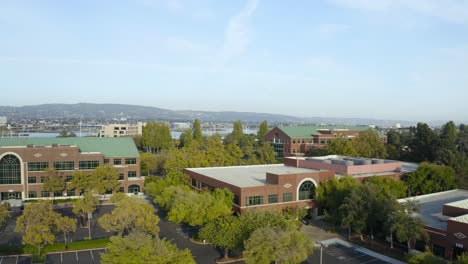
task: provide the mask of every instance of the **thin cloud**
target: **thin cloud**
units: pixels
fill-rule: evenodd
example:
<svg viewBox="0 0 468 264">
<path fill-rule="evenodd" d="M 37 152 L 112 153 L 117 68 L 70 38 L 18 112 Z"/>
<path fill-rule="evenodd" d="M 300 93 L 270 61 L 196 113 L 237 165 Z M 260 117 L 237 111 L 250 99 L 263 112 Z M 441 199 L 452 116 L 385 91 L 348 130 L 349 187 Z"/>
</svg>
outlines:
<svg viewBox="0 0 468 264">
<path fill-rule="evenodd" d="M 317 30 L 320 35 L 326 37 L 331 37 L 336 35 L 337 34 L 347 31 L 350 27 L 350 26 L 343 24 L 329 23 L 325 23 L 317 26 Z"/>
<path fill-rule="evenodd" d="M 247 49 L 250 43 L 251 39 L 251 33 L 250 22 L 251 18 L 254 14 L 259 4 L 259 0 L 248 0 L 242 10 L 238 13 L 229 19 L 228 25 L 225 31 L 224 38 L 224 42 L 219 55 L 217 62 L 218 66 L 223 65 L 229 61 L 234 58 L 242 55 Z"/>
<path fill-rule="evenodd" d="M 372 12 L 400 11 L 404 10 L 421 15 L 437 18 L 447 22 L 459 24 L 468 24 L 468 1 L 452 0 L 373 0 L 329 0 L 331 3 L 344 8 L 349 8 Z"/>
</svg>

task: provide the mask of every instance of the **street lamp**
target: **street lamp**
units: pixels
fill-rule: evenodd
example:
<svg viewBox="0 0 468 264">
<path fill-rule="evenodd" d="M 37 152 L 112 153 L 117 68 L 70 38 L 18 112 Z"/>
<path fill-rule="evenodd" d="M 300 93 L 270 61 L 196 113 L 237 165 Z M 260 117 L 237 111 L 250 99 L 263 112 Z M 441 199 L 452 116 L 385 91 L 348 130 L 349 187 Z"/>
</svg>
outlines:
<svg viewBox="0 0 468 264">
<path fill-rule="evenodd" d="M 317 242 L 320 246 L 320 264 L 324 263 L 322 262 L 323 258 L 322 260 L 323 254 L 323 250 L 324 246 L 326 249 L 327 245 L 326 245 L 321 242 Z"/>
<path fill-rule="evenodd" d="M 90 212 L 88 212 L 88 222 L 89 236 L 89 240 L 91 240 L 91 231 L 90 227 L 91 225 L 92 213 Z"/>
</svg>

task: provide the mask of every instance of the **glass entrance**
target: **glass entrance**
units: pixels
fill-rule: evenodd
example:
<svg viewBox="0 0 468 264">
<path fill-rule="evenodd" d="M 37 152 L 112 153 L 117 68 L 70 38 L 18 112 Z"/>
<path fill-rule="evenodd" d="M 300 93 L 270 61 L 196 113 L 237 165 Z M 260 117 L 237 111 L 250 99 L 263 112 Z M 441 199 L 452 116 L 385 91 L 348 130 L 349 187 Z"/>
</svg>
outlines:
<svg viewBox="0 0 468 264">
<path fill-rule="evenodd" d="M 2 192 L 1 195 L 1 200 L 9 200 L 22 199 L 22 197 L 21 192 Z"/>
<path fill-rule="evenodd" d="M 131 185 L 130 187 L 129 185 L 128 191 L 129 189 L 129 193 L 138 194 L 140 191 L 140 186 L 138 185 Z"/>
</svg>

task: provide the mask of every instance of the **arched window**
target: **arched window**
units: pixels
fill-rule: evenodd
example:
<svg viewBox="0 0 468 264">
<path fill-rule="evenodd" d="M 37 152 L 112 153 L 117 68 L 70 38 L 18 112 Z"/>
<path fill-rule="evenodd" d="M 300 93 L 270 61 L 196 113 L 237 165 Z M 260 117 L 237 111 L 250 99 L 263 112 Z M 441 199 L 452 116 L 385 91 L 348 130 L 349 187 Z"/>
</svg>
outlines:
<svg viewBox="0 0 468 264">
<path fill-rule="evenodd" d="M 310 181 L 306 181 L 302 183 L 299 189 L 299 200 L 303 200 L 314 199 L 315 195 L 315 185 Z"/>
<path fill-rule="evenodd" d="M 19 160 L 16 156 L 12 155 L 5 155 L 0 161 L 0 184 L 21 184 L 21 165 Z"/>
</svg>

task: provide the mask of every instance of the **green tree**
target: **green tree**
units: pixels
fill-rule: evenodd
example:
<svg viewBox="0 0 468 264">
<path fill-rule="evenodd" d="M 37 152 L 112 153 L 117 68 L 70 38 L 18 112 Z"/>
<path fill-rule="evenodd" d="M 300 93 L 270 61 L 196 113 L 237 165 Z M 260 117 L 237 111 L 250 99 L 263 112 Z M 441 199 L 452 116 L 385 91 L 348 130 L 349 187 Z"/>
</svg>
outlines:
<svg viewBox="0 0 468 264">
<path fill-rule="evenodd" d="M 61 192 L 66 188 L 66 184 L 64 176 L 53 168 L 46 168 L 45 171 L 47 175 L 43 183 L 43 190 L 51 192 L 53 192 L 55 198 L 55 192 Z"/>
<path fill-rule="evenodd" d="M 203 136 L 202 132 L 201 123 L 199 119 L 195 119 L 193 123 L 193 139 L 201 145 L 203 142 Z"/>
<path fill-rule="evenodd" d="M 262 142 L 265 141 L 265 137 L 269 130 L 268 122 L 265 120 L 266 121 L 262 121 L 257 132 L 257 140 L 258 142 Z"/>
<path fill-rule="evenodd" d="M 60 217 L 56 219 L 56 225 L 57 231 L 62 233 L 64 238 L 64 242 L 66 246 L 67 244 L 67 234 L 71 233 L 72 232 L 76 232 L 77 228 L 77 221 L 76 219 L 65 216 L 64 217 Z"/>
<path fill-rule="evenodd" d="M 408 264 L 445 264 L 448 262 L 434 255 L 429 251 L 428 251 L 424 253 L 411 256 L 408 261 Z"/>
<path fill-rule="evenodd" d="M 233 194 L 227 189 L 222 190 L 216 189 L 213 193 L 209 192 L 204 192 L 198 193 L 194 191 L 185 191 L 179 192 L 176 196 L 172 196 L 174 200 L 172 201 L 168 215 L 169 220 L 176 223 L 186 223 L 193 226 L 200 226 L 212 221 L 220 217 L 232 214 L 232 206 Z"/>
<path fill-rule="evenodd" d="M 228 258 L 228 252 L 233 249 L 240 248 L 242 245 L 241 222 L 240 224 L 239 218 L 232 215 L 227 215 L 214 219 L 214 221 L 209 222 L 201 229 L 199 234 L 200 238 L 205 239 L 215 246 L 224 249 L 224 258 Z"/>
<path fill-rule="evenodd" d="M 9 208 L 6 204 L 0 204 L 0 230 L 3 227 L 11 216 Z"/>
<path fill-rule="evenodd" d="M 408 187 L 409 191 L 411 195 L 420 195 L 449 190 L 456 188 L 456 172 L 451 168 L 447 166 L 438 166 L 434 164 L 424 162 L 420 164 L 417 170 L 413 172 L 408 174 L 404 179 Z"/>
<path fill-rule="evenodd" d="M 206 139 L 205 148 L 205 157 L 209 167 L 219 167 L 224 166 L 226 162 L 226 158 L 224 146 L 221 138 L 218 134 L 214 134 Z"/>
<path fill-rule="evenodd" d="M 243 130 L 243 125 L 241 121 L 239 120 L 238 120 L 234 122 L 233 127 L 232 136 L 234 141 L 240 142 L 242 139 L 244 135 Z"/>
<path fill-rule="evenodd" d="M 107 164 L 96 167 L 92 175 L 94 187 L 98 194 L 104 194 L 107 192 L 118 192 L 120 185 L 119 178 L 119 174 L 117 170 Z"/>
<path fill-rule="evenodd" d="M 273 261 L 276 263 L 301 263 L 308 258 L 308 256 L 312 254 L 314 249 L 314 243 L 309 236 L 301 232 L 294 228 L 285 229 L 281 229 L 277 227 L 263 227 L 254 231 L 248 240 L 245 241 L 245 246 L 244 257 L 247 264 L 253 263 L 258 264 L 269 264 Z"/>
<path fill-rule="evenodd" d="M 455 149 L 457 141 L 457 130 L 455 125 L 453 121 L 448 121 L 443 127 L 441 133 L 441 137 L 442 143 L 446 149 Z"/>
<path fill-rule="evenodd" d="M 111 241 L 107 248 L 107 253 L 102 255 L 102 260 L 100 261 L 104 264 L 119 264 L 123 263 L 142 264 L 196 264 L 189 249 L 180 250 L 168 241 L 160 239 L 144 233 L 138 232 L 134 232 L 125 237 L 115 236 L 110 239 Z"/>
<path fill-rule="evenodd" d="M 354 148 L 356 151 L 357 156 L 369 158 L 387 158 L 386 148 L 384 143 L 376 130 L 368 129 L 368 130 L 360 132 L 356 138 L 352 141 Z"/>
<path fill-rule="evenodd" d="M 54 212 L 53 207 L 51 202 L 46 200 L 40 200 L 36 203 L 32 203 L 25 207 L 24 214 L 17 218 L 17 223 L 15 231 L 23 233 L 23 243 L 37 247 L 38 255 L 41 255 L 41 249 L 48 244 L 52 244 L 55 240 L 55 226 L 57 222 L 57 219 L 61 218 L 60 214 Z"/>
<path fill-rule="evenodd" d="M 155 216 L 153 206 L 148 204 L 143 204 L 140 198 L 130 197 L 125 194 L 120 193 L 114 195 L 112 198 L 116 206 L 112 212 L 104 215 L 98 219 L 101 226 L 108 231 L 117 231 L 119 235 L 123 235 L 132 231 L 136 231 L 146 233 L 155 236 L 158 234 L 159 230 L 158 223 L 160 219 L 156 214 Z"/>
<path fill-rule="evenodd" d="M 349 139 L 343 136 L 340 136 L 331 142 L 327 149 L 329 153 L 337 155 L 352 156 L 358 156 L 355 148 L 353 142 Z"/>
<path fill-rule="evenodd" d="M 407 243 L 408 251 L 409 253 L 411 249 L 411 244 L 417 239 L 423 239 L 427 241 L 428 235 L 424 228 L 426 224 L 419 218 L 413 214 L 419 211 L 419 206 L 415 202 L 411 201 L 407 201 L 407 202 L 398 207 L 394 213 L 393 222 L 393 228 L 395 231 L 398 241 Z"/>
<path fill-rule="evenodd" d="M 83 198 L 80 199 L 75 202 L 75 205 L 73 209 L 73 213 L 77 214 L 83 227 L 87 225 L 87 219 L 88 213 L 92 213 L 96 210 L 96 206 L 100 203 L 97 197 L 90 191 L 84 193 Z"/>
<path fill-rule="evenodd" d="M 157 155 L 150 153 L 140 153 L 140 158 L 141 174 L 144 175 L 151 175 L 151 172 L 157 171 L 158 167 L 158 155 Z"/>
<path fill-rule="evenodd" d="M 171 134 L 168 125 L 163 123 L 158 123 L 150 122 L 144 127 L 143 134 L 143 145 L 147 147 L 152 154 L 155 150 L 158 154 L 161 150 L 168 149 L 171 147 L 173 143 Z"/>
<path fill-rule="evenodd" d="M 409 145 L 410 152 L 409 155 L 409 159 L 416 162 L 430 161 L 431 162 L 435 160 L 435 155 L 437 147 L 439 146 L 438 137 L 427 124 L 423 123 L 418 123 L 415 129 L 414 137 L 413 138 Z"/>
<path fill-rule="evenodd" d="M 339 208 L 343 203 L 345 198 L 349 196 L 351 191 L 357 184 L 356 180 L 350 176 L 346 176 L 338 179 L 334 178 L 325 182 L 317 188 L 317 199 L 319 203 L 326 211 L 326 216 L 334 225 L 338 224 L 338 225 L 342 224 L 341 220 L 343 217 L 342 211 L 339 210 Z"/>
<path fill-rule="evenodd" d="M 240 215 L 240 219 L 239 220 L 241 224 L 242 238 L 243 241 L 247 240 L 254 231 L 260 228 L 265 227 L 277 227 L 280 229 L 288 229 L 294 222 L 287 220 L 281 212 L 277 211 L 255 210 L 251 210 L 253 211 L 248 211 Z"/>
<path fill-rule="evenodd" d="M 276 163 L 276 153 L 273 147 L 270 143 L 266 142 L 261 142 L 257 148 L 256 152 L 258 160 L 259 163 L 264 164 L 272 164 Z"/>
<path fill-rule="evenodd" d="M 179 147 L 183 147 L 191 145 L 194 141 L 192 129 L 190 128 L 188 128 L 181 134 L 179 139 L 180 143 Z"/>
<path fill-rule="evenodd" d="M 343 217 L 341 221 L 341 225 L 348 228 L 348 240 L 351 236 L 351 230 L 355 230 L 353 231 L 360 236 L 361 240 L 363 240 L 363 233 L 366 227 L 369 215 L 368 208 L 368 202 L 360 192 L 362 189 L 358 187 L 354 187 L 349 196 L 345 197 L 343 204 L 338 208 L 342 213 Z"/>
<path fill-rule="evenodd" d="M 383 195 L 387 198 L 392 196 L 398 199 L 402 198 L 407 197 L 408 192 L 407 187 L 404 181 L 392 179 L 393 178 L 375 177 L 370 177 L 365 181 L 365 185 L 373 185 L 378 186 L 381 190 L 379 191 L 379 195 Z"/>
<path fill-rule="evenodd" d="M 93 179 L 90 175 L 85 173 L 86 172 L 78 171 L 73 174 L 73 178 L 70 182 L 67 188 L 68 190 L 72 190 L 74 189 L 80 195 L 86 191 L 90 191 L 94 188 L 94 184 Z"/>
<path fill-rule="evenodd" d="M 468 255 L 467 253 L 463 253 L 463 254 L 457 257 L 456 260 L 451 263 L 455 264 L 468 264 Z"/>
</svg>

